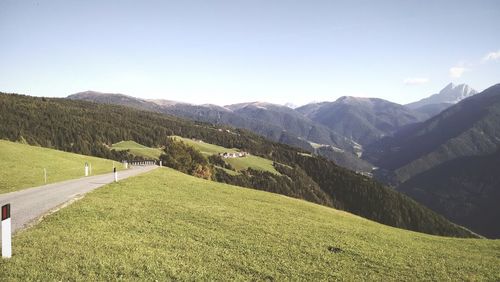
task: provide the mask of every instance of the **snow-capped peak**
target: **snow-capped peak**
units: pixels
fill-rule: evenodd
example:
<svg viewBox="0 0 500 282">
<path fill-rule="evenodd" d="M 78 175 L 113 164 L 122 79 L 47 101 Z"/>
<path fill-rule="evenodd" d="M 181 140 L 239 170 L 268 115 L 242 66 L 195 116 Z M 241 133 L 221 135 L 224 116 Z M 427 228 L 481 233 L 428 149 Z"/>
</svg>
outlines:
<svg viewBox="0 0 500 282">
<path fill-rule="evenodd" d="M 445 87 L 438 93 L 431 96 L 415 102 L 405 105 L 410 108 L 415 109 L 426 105 L 435 104 L 454 104 L 464 99 L 477 94 L 477 91 L 472 88 L 466 84 L 462 84 L 456 85 L 454 83 L 450 83 Z"/>
</svg>

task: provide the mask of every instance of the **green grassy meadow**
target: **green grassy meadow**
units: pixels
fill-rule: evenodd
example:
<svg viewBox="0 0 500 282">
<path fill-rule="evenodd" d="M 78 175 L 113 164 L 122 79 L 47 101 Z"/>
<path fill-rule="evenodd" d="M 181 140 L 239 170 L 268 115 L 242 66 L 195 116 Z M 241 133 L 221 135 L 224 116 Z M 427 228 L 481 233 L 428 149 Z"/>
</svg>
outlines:
<svg viewBox="0 0 500 282">
<path fill-rule="evenodd" d="M 236 171 L 244 170 L 248 168 L 253 168 L 251 169 L 266 171 L 277 174 L 281 174 L 273 167 L 273 161 L 257 156 L 249 155 L 248 156 L 239 158 L 229 158 L 224 160 L 231 165 Z M 228 153 L 235 153 L 240 151 L 236 149 L 231 149 L 207 143 L 177 136 L 175 136 L 175 140 L 180 140 L 186 144 L 192 146 L 198 150 L 206 156 L 209 156 L 215 154 L 227 152 Z"/>
<path fill-rule="evenodd" d="M 35 227 L 17 233 L 13 239 L 13 258 L 0 261 L 0 280 L 34 280 L 43 281 L 66 280 L 274 280 L 381 280 L 385 281 L 446 280 L 456 281 L 471 280 L 500 281 L 500 240 L 446 238 L 422 234 L 389 227 L 338 210 L 275 194 L 212 182 L 189 176 L 167 168 L 161 168 L 149 173 L 105 186 L 88 194 L 81 200 L 47 217 Z"/>
<path fill-rule="evenodd" d="M 177 140 L 181 141 L 190 146 L 194 147 L 206 156 L 209 156 L 215 154 L 227 152 L 230 153 L 235 153 L 239 151 L 238 149 L 231 149 L 220 146 L 207 143 L 204 142 L 200 140 L 200 141 L 193 140 L 188 138 L 184 138 L 179 136 L 173 136 L 175 140 Z"/>
<path fill-rule="evenodd" d="M 147 147 L 138 143 L 134 141 L 120 141 L 120 142 L 113 144 L 111 148 L 118 151 L 127 150 L 129 150 L 130 154 L 146 158 L 155 159 L 159 159 L 160 155 L 162 154 L 162 150 L 158 148 L 153 148 Z"/>
<path fill-rule="evenodd" d="M 70 179 L 84 177 L 84 166 L 87 161 L 92 168 L 92 175 L 107 173 L 113 172 L 113 163 L 119 169 L 123 168 L 122 164 L 111 160 L 81 155 L 51 149 L 33 146 L 2 140 L 0 140 L 0 193 L 5 193 L 45 184 L 44 173 L 44 167 L 47 172 L 47 183 L 52 183 Z"/>
</svg>

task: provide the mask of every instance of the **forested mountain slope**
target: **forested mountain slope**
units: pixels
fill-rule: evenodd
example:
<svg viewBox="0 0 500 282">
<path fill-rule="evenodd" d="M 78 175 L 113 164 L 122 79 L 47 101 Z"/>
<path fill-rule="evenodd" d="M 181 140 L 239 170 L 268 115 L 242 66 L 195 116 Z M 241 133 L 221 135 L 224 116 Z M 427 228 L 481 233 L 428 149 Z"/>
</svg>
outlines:
<svg viewBox="0 0 500 282">
<path fill-rule="evenodd" d="M 388 138 L 383 139 L 369 147 L 364 156 L 367 160 L 380 167 L 394 172 L 397 180 L 403 182 L 418 174 L 447 161 L 462 157 L 482 155 L 494 153 L 500 144 L 500 83 L 462 101 L 427 121 L 409 127 Z"/>
<path fill-rule="evenodd" d="M 500 150 L 493 154 L 482 156 L 463 157 L 443 163 L 412 178 L 399 186 L 398 190 L 405 193 L 424 205 L 445 216 L 449 219 L 487 237 L 494 238 L 500 238 L 500 176 Z"/>
</svg>

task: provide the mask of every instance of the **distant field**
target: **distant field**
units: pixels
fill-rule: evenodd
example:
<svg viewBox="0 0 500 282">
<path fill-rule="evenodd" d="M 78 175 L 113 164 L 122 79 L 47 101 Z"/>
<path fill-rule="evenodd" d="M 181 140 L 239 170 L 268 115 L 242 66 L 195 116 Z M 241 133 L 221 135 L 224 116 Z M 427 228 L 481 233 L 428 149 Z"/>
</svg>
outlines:
<svg viewBox="0 0 500 282">
<path fill-rule="evenodd" d="M 260 157 L 249 155 L 249 156 L 238 158 L 229 158 L 224 160 L 237 170 L 243 170 L 249 168 L 249 167 L 253 169 L 271 172 L 271 173 L 280 174 L 273 166 L 273 161 Z M 191 139 L 175 136 L 176 140 L 180 140 L 189 145 L 193 146 L 203 154 L 207 156 L 215 154 L 227 152 L 230 153 L 240 152 L 236 149 L 230 149 L 223 147 L 203 142 L 204 141 L 196 141 Z"/>
<path fill-rule="evenodd" d="M 203 142 L 204 141 L 197 141 L 187 138 L 180 137 L 178 136 L 174 136 L 175 139 L 183 141 L 186 144 L 193 146 L 203 154 L 207 156 L 209 156 L 215 154 L 227 152 L 230 153 L 234 153 L 240 151 L 236 149 L 231 149 Z"/>
<path fill-rule="evenodd" d="M 140 144 L 133 141 L 122 141 L 112 145 L 112 149 L 119 150 L 117 151 L 126 150 L 130 150 L 131 155 L 134 155 L 146 158 L 155 159 L 159 159 L 160 155 L 162 154 L 162 150 L 157 148 L 151 148 Z"/>
<path fill-rule="evenodd" d="M 249 168 L 249 167 L 258 170 L 266 171 L 271 172 L 276 174 L 280 174 L 277 172 L 273 166 L 273 162 L 270 160 L 265 159 L 257 156 L 250 155 L 242 158 L 229 158 L 225 160 L 227 162 L 237 170 L 243 170 Z"/>
<path fill-rule="evenodd" d="M 56 150 L 0 140 L 0 193 L 4 193 L 44 184 L 44 167 L 47 172 L 47 183 L 51 183 L 75 178 L 84 177 L 84 167 L 86 161 L 92 166 L 92 175 L 112 172 L 113 168 L 113 161 L 94 157 L 80 155 Z M 118 169 L 122 169 L 122 164 L 118 162 L 114 162 Z"/>
<path fill-rule="evenodd" d="M 88 194 L 85 198 L 49 216 L 36 226 L 15 235 L 13 239 L 13 258 L 0 261 L 0 281 L 33 280 L 39 281 L 94 280 L 104 281 L 115 280 L 218 280 L 303 280 L 426 281 L 500 280 L 500 240 L 470 239 L 454 239 L 421 234 L 385 226 L 348 213 L 279 195 L 202 180 L 163 167 L 147 174 L 108 185 Z"/>
</svg>

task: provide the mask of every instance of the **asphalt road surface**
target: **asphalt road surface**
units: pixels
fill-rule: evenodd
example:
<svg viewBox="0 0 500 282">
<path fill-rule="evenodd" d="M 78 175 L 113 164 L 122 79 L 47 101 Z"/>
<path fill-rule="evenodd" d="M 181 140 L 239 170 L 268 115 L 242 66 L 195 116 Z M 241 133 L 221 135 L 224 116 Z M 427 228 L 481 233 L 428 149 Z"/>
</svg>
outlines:
<svg viewBox="0 0 500 282">
<path fill-rule="evenodd" d="M 0 206 L 9 203 L 11 204 L 11 210 L 12 232 L 35 223 L 37 219 L 46 214 L 53 211 L 72 200 L 81 197 L 86 193 L 100 187 L 113 182 L 114 178 L 113 173 L 87 177 L 60 182 L 4 194 L 0 194 Z M 133 176 L 155 169 L 158 166 L 138 166 L 127 170 L 118 171 L 118 180 L 124 179 Z"/>
</svg>

